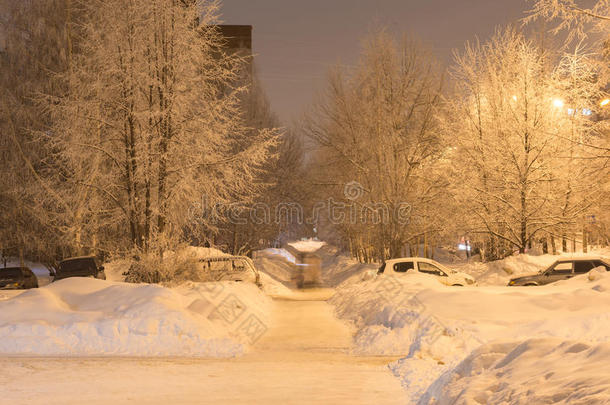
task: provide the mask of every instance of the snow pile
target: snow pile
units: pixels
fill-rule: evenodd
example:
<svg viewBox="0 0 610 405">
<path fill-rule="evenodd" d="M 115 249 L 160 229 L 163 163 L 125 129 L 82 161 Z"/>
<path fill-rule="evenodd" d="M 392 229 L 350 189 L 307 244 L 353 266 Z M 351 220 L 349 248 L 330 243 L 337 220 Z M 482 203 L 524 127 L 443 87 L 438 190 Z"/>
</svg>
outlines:
<svg viewBox="0 0 610 405">
<path fill-rule="evenodd" d="M 228 282 L 208 283 L 187 283 L 172 290 L 158 285 L 118 283 L 87 278 L 68 278 L 39 289 L 29 290 L 18 296 L 0 303 L 0 354 L 56 355 L 88 356 L 97 355 L 162 356 L 201 356 L 226 357 L 240 354 L 266 330 L 270 301 L 255 285 Z"/>
<path fill-rule="evenodd" d="M 591 344 L 547 338 L 528 340 L 524 342 L 509 342 L 486 344 L 477 349 L 456 367 L 439 378 L 427 391 L 418 403 L 423 404 L 497 404 L 501 403 L 524 404 L 571 404 L 575 403 L 588 404 L 610 403 L 610 374 L 607 369 L 610 358 L 610 343 Z"/>
<path fill-rule="evenodd" d="M 479 285 L 499 285 L 506 286 L 511 278 L 537 273 L 548 267 L 557 260 L 560 256 L 548 255 L 535 256 L 526 254 L 517 254 L 504 259 L 486 263 L 476 262 L 471 262 L 460 265 L 455 265 L 451 267 L 472 275 Z"/>
<path fill-rule="evenodd" d="M 381 264 L 367 264 L 361 263 L 355 259 L 346 255 L 334 246 L 326 245 L 318 253 L 322 260 L 322 277 L 325 283 L 329 286 L 336 286 L 344 282 L 349 279 L 349 282 L 360 282 L 363 278 L 367 279 L 376 273 Z"/>
<path fill-rule="evenodd" d="M 411 274 L 395 278 L 385 275 L 357 283 L 343 283 L 329 302 L 335 305 L 338 316 L 353 320 L 357 329 L 354 351 L 361 354 L 407 355 L 403 359 L 391 365 L 391 369 L 402 381 L 413 402 L 417 401 L 434 381 L 444 372 L 451 370 L 474 350 L 487 343 L 505 341 L 523 342 L 532 338 L 557 338 L 593 344 L 610 340 L 610 273 L 596 271 L 564 281 L 540 287 L 446 287 L 434 278 L 423 275 Z"/>
<path fill-rule="evenodd" d="M 282 283 L 271 276 L 259 270 L 260 280 L 264 293 L 268 295 L 273 297 L 286 296 L 292 295 L 293 291 L 291 290 Z"/>
<path fill-rule="evenodd" d="M 312 253 L 317 251 L 325 245 L 326 245 L 326 242 L 321 241 L 313 239 L 304 240 L 293 242 L 288 243 L 288 245 L 300 252 L 307 253 Z"/>
</svg>

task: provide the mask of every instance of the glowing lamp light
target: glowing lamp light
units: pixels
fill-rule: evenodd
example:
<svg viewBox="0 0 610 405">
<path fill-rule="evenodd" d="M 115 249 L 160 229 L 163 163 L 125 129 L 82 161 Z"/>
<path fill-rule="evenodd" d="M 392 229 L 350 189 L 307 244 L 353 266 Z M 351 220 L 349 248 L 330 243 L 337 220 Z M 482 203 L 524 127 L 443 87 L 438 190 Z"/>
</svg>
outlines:
<svg viewBox="0 0 610 405">
<path fill-rule="evenodd" d="M 553 99 L 553 105 L 557 108 L 563 108 L 564 104 L 564 101 L 556 98 L 557 99 Z"/>
<path fill-rule="evenodd" d="M 517 96 L 515 95 L 512 96 L 513 101 L 517 101 Z"/>
<path fill-rule="evenodd" d="M 605 106 L 609 104 L 610 103 L 610 99 L 607 98 L 605 99 L 600 102 L 600 106 Z"/>
</svg>

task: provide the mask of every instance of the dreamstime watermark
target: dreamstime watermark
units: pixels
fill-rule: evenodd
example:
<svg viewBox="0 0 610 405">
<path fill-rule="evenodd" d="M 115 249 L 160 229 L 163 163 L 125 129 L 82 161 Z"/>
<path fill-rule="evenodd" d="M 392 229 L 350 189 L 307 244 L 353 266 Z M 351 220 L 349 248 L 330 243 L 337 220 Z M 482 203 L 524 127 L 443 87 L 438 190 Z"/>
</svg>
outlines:
<svg viewBox="0 0 610 405">
<path fill-rule="evenodd" d="M 351 182 L 346 183 L 344 187 L 344 196 L 349 200 L 353 201 L 357 200 L 363 196 L 365 190 L 361 184 L 355 181 L 351 181 Z"/>
<path fill-rule="evenodd" d="M 225 288 L 222 284 L 214 283 L 203 283 L 202 286 L 204 295 L 207 300 L 212 303 L 213 309 L 208 315 L 208 319 L 213 320 L 219 320 L 225 323 L 233 333 L 243 336 L 247 339 L 250 344 L 254 344 L 265 334 L 268 329 L 266 325 L 257 315 L 250 311 L 246 305 L 233 293 L 223 294 Z"/>
<path fill-rule="evenodd" d="M 332 224 L 348 224 L 352 225 L 363 224 L 390 224 L 405 225 L 419 221 L 417 217 L 413 216 L 410 204 L 403 202 L 392 204 L 380 202 L 367 202 L 362 200 L 366 191 L 362 185 L 354 180 L 345 184 L 343 189 L 344 199 L 338 200 L 332 197 L 316 202 L 308 209 L 296 202 L 282 202 L 275 205 L 259 202 L 250 204 L 238 203 L 211 203 L 205 195 L 200 202 L 193 204 L 189 211 L 190 218 L 194 221 L 217 223 L 227 221 L 232 224 L 245 225 L 249 223 L 257 225 L 287 223 L 316 225 L 323 219 Z"/>
</svg>

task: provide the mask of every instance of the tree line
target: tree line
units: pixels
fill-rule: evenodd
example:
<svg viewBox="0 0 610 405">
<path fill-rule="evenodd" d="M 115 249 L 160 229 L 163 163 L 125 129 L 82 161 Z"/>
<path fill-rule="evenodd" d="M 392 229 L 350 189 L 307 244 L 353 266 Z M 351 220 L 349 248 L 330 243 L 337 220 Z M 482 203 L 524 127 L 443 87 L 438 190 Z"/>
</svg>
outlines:
<svg viewBox="0 0 610 405">
<path fill-rule="evenodd" d="M 217 27 L 220 2 L 212 0 L 0 0 L 0 115 L 2 174 L 0 178 L 0 247 L 4 256 L 19 256 L 52 262 L 62 257 L 92 253 L 102 255 L 158 255 L 184 244 L 214 245 L 237 255 L 302 236 L 316 236 L 343 246 L 363 262 L 405 255 L 434 256 L 434 246 L 453 244 L 464 235 L 489 260 L 537 246 L 550 253 L 609 243 L 608 189 L 609 165 L 608 43 L 590 39 L 586 48 L 580 44 L 592 33 L 608 33 L 605 2 L 590 10 L 579 8 L 572 1 L 538 0 L 527 20 L 531 24 L 540 19 L 553 22 L 552 31 L 570 33 L 559 47 L 516 28 L 499 29 L 489 41 L 470 43 L 456 53 L 451 67 L 445 69 L 423 45 L 411 37 L 398 38 L 379 28 L 364 39 L 359 61 L 354 67 L 339 66 L 331 70 L 321 98 L 294 128 L 283 131 L 268 102 L 249 56 L 227 52 Z M 285 204 L 297 204 L 315 223 L 287 216 L 275 221 L 251 221 L 251 213 L 261 206 L 272 208 Z M 319 207 L 322 201 L 340 205 L 349 215 L 340 221 Z"/>
<path fill-rule="evenodd" d="M 251 201 L 270 195 L 275 184 L 269 176 L 286 142 L 255 77 L 249 76 L 253 62 L 250 55 L 229 52 L 217 27 L 220 2 L 204 0 L 45 0 L 29 1 L 3 0 L 0 57 L 2 76 L 0 86 L 0 119 L 3 174 L 0 180 L 1 248 L 4 256 L 19 256 L 52 262 L 66 256 L 94 253 L 107 256 L 118 254 L 158 254 L 184 243 L 224 244 L 225 249 L 237 253 L 251 241 L 236 234 L 228 217 L 212 218 L 196 213 L 197 203 L 203 200 L 212 205 Z"/>
<path fill-rule="evenodd" d="M 459 237 L 464 235 L 485 259 L 492 260 L 536 247 L 547 253 L 584 249 L 591 244 L 609 245 L 608 224 L 609 146 L 607 84 L 608 80 L 607 43 L 591 41 L 584 48 L 579 24 L 606 14 L 608 10 L 589 12 L 571 6 L 572 2 L 539 1 L 528 20 L 561 18 L 556 30 L 567 27 L 581 35 L 580 42 L 568 37 L 561 46 L 551 46 L 523 28 L 500 28 L 489 41 L 469 43 L 456 54 L 449 69 L 442 69 L 428 50 L 416 41 L 406 37 L 397 39 L 381 27 L 366 37 L 357 66 L 350 68 L 341 65 L 332 70 L 320 100 L 305 119 L 301 130 L 313 149 L 310 165 L 312 195 L 329 196 L 350 206 L 378 207 L 379 213 L 405 203 L 410 207 L 410 222 L 390 216 L 383 220 L 364 215 L 354 222 L 326 224 L 324 238 L 335 240 L 364 262 L 406 255 L 434 255 L 434 245 L 456 245 Z M 357 200 L 345 193 L 345 184 L 356 181 L 362 191 Z M 610 31 L 606 20 L 599 20 L 598 30 Z"/>
</svg>

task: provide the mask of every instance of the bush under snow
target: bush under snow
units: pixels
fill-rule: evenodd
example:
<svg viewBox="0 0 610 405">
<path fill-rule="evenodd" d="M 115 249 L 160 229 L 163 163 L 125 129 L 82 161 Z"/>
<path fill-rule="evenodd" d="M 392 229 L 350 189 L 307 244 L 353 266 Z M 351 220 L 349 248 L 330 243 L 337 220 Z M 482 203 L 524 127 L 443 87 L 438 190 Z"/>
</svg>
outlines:
<svg viewBox="0 0 610 405">
<path fill-rule="evenodd" d="M 610 403 L 610 374 L 607 370 L 610 357 L 610 343 L 587 344 L 577 341 L 564 341 L 559 339 L 547 338 L 545 339 L 533 339 L 522 342 L 507 342 L 486 344 L 477 349 L 458 365 L 433 383 L 420 400 L 420 404 L 434 403 L 440 405 L 493 404 L 593 404 Z"/>
</svg>

